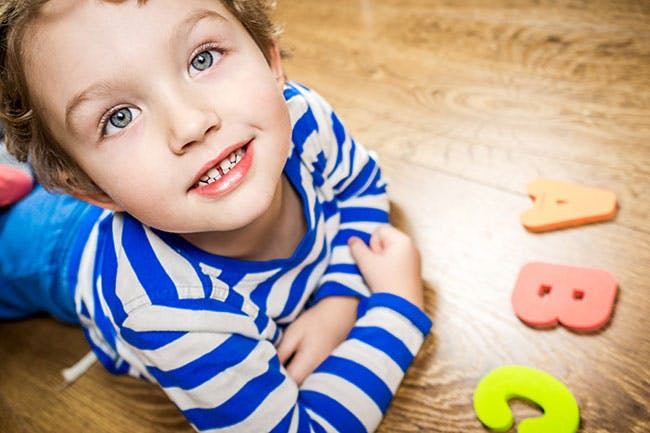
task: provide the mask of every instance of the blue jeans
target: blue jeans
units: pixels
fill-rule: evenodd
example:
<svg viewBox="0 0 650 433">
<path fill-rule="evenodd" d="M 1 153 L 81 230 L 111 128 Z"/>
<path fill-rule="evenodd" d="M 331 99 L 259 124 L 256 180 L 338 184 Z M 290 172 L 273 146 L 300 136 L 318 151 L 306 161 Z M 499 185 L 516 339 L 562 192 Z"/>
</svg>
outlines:
<svg viewBox="0 0 650 433">
<path fill-rule="evenodd" d="M 40 313 L 48 313 L 66 322 L 80 323 L 75 310 L 74 291 L 75 276 L 68 275 L 69 263 L 75 240 L 80 234 L 83 221 L 92 213 L 99 214 L 98 208 L 69 196 L 48 193 L 38 185 L 28 196 L 0 214 L 0 319 L 16 319 Z"/>
</svg>

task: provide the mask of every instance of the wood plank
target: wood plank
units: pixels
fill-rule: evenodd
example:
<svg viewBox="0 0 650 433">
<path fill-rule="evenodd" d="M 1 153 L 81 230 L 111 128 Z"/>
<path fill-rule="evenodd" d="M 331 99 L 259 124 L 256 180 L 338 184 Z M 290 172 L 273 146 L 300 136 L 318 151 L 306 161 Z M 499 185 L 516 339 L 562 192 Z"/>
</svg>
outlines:
<svg viewBox="0 0 650 433">
<path fill-rule="evenodd" d="M 414 8 L 378 7 L 386 14 L 372 13 L 373 20 L 363 18 L 363 6 L 357 6 L 357 15 L 338 11 L 338 5 L 327 3 L 315 5 L 310 14 L 303 10 L 311 5 L 287 9 L 288 13 L 300 14 L 306 22 L 289 28 L 283 40 L 293 54 L 287 63 L 290 77 L 318 80 L 316 87 L 331 100 L 360 140 L 390 157 L 398 157 L 500 188 L 525 194 L 527 183 L 537 177 L 548 177 L 614 189 L 622 207 L 617 222 L 642 231 L 650 214 L 649 178 L 650 107 L 650 30 L 637 24 L 640 16 L 650 21 L 649 9 L 631 5 L 628 11 L 613 3 L 595 20 L 591 8 L 567 9 L 554 5 L 514 9 L 492 5 L 469 14 L 438 7 L 438 2 L 421 2 Z M 323 57 L 336 73 L 321 74 Z M 333 24 L 318 32 L 317 22 L 327 19 Z M 359 15 L 372 25 L 365 27 L 354 21 Z M 615 26 L 612 16 L 626 25 Z M 544 17 L 544 21 L 531 21 L 531 17 Z M 621 183 L 623 170 L 628 181 Z"/>
<path fill-rule="evenodd" d="M 422 251 L 424 275 L 431 290 L 429 301 L 435 322 L 433 337 L 411 370 L 380 431 L 391 432 L 424 431 L 483 431 L 475 417 L 471 405 L 473 390 L 483 376 L 493 369 L 506 364 L 521 364 L 541 369 L 563 381 L 575 395 L 581 407 L 583 419 L 608 432 L 619 431 L 620 426 L 647 426 L 647 419 L 638 418 L 639 411 L 647 413 L 649 400 L 648 387 L 650 346 L 644 330 L 648 323 L 647 272 L 644 265 L 650 258 L 650 242 L 647 237 L 630 238 L 631 230 L 611 223 L 538 235 L 526 232 L 523 228 L 515 231 L 518 208 L 526 199 L 452 176 L 398 162 L 383 163 L 391 177 L 407 178 L 393 186 L 392 195 L 400 212 L 399 224 L 408 228 L 419 243 Z M 602 330 L 594 334 L 578 334 L 560 328 L 544 331 L 535 330 L 522 324 L 511 311 L 510 298 L 518 271 L 524 263 L 535 260 L 603 268 L 612 271 L 619 279 L 620 291 L 613 320 Z M 419 191 L 427 191 L 426 199 L 407 185 L 416 185 Z M 420 418 L 406 422 L 401 416 L 410 419 L 414 409 Z M 629 259 L 639 253 L 636 265 Z M 625 244 L 625 250 L 612 247 Z"/>
<path fill-rule="evenodd" d="M 60 371 L 73 365 L 90 350 L 81 329 L 44 317 L 0 324 L 0 432 L 37 432 L 50 433 L 73 432 L 190 432 L 194 431 L 181 414 L 170 402 L 158 387 L 132 377 L 111 375 L 97 362 L 85 374 L 70 386 L 66 386 Z"/>
</svg>

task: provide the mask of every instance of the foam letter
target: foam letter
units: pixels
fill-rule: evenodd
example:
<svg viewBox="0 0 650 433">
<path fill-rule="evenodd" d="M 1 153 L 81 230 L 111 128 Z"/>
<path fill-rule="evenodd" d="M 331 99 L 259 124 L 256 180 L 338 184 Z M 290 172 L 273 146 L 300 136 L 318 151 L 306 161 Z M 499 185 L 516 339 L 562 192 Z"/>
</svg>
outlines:
<svg viewBox="0 0 650 433">
<path fill-rule="evenodd" d="M 525 419 L 519 423 L 518 433 L 575 433 L 578 429 L 580 421 L 578 405 L 573 395 L 563 384 L 553 377 L 541 371 L 526 367 L 518 366 L 505 366 L 493 371 L 483 378 L 475 390 L 473 405 L 478 418 L 486 427 L 498 432 L 508 431 L 514 423 L 513 415 L 508 405 L 508 401 L 514 398 L 526 399 L 540 406 L 543 412 L 541 417 Z"/>
<path fill-rule="evenodd" d="M 521 217 L 522 224 L 530 231 L 539 232 L 604 220 L 612 218 L 616 213 L 616 196 L 612 191 L 587 187 L 553 180 L 542 179 L 532 182 L 528 187 L 528 193 L 534 201 L 534 207 L 523 213 Z"/>
<path fill-rule="evenodd" d="M 512 294 L 512 306 L 517 316 L 528 325 L 541 328 L 554 326 L 559 322 L 565 327 L 578 331 L 593 331 L 604 325 L 611 315 L 617 291 L 617 281 L 613 274 L 605 270 L 535 262 L 526 264 L 520 272 Z"/>
</svg>

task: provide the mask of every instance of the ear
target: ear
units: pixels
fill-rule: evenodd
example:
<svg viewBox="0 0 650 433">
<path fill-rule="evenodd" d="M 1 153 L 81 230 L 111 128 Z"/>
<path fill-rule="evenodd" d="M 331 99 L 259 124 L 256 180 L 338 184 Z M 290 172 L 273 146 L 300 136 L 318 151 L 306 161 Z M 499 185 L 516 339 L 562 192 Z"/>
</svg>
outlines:
<svg viewBox="0 0 650 433">
<path fill-rule="evenodd" d="M 279 46 L 275 42 L 269 51 L 269 65 L 281 90 L 284 88 L 285 82 L 286 80 L 282 64 L 282 61 Z"/>
<path fill-rule="evenodd" d="M 78 193 L 73 193 L 70 195 L 78 199 L 99 207 L 109 210 L 113 211 L 118 212 L 124 211 L 124 208 L 113 201 L 109 196 L 102 192 L 80 192 Z"/>
</svg>

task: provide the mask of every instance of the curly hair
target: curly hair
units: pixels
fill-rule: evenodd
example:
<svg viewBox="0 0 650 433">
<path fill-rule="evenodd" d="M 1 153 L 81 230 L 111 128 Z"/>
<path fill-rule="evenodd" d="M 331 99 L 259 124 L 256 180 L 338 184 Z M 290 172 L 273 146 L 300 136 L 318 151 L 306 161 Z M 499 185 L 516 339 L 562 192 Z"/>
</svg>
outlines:
<svg viewBox="0 0 650 433">
<path fill-rule="evenodd" d="M 47 189 L 72 193 L 77 192 L 101 192 L 99 188 L 65 151 L 54 138 L 30 98 L 24 70 L 24 57 L 22 41 L 30 24 L 38 15 L 42 7 L 49 0 L 3 0 L 0 4 L 0 121 L 3 125 L 7 150 L 19 160 L 24 162 L 29 160 L 40 183 Z M 269 51 L 274 45 L 280 30 L 272 23 L 271 16 L 276 2 L 268 0 L 219 0 L 243 25 L 269 62 Z M 108 2 L 119 3 L 127 0 L 103 0 Z M 144 4 L 148 0 L 137 0 L 139 4 Z"/>
</svg>

